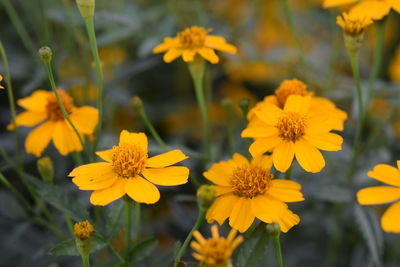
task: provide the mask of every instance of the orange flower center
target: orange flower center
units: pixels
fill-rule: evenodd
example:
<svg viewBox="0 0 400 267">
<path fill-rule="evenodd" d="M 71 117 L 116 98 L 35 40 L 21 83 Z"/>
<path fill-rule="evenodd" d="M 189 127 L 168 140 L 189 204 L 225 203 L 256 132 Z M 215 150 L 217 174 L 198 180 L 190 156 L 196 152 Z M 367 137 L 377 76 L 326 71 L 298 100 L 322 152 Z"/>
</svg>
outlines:
<svg viewBox="0 0 400 267">
<path fill-rule="evenodd" d="M 258 195 L 265 193 L 269 186 L 271 180 L 273 176 L 268 169 L 262 167 L 257 165 L 247 165 L 236 168 L 234 171 L 231 178 L 230 183 L 233 188 L 234 194 L 241 197 L 252 198 Z"/>
<path fill-rule="evenodd" d="M 226 239 L 224 238 L 214 238 L 210 239 L 207 239 L 202 248 L 202 253 L 201 253 L 204 258 L 205 263 L 214 265 L 223 264 L 227 263 L 230 258 L 232 251 Z"/>
<path fill-rule="evenodd" d="M 205 41 L 209 31 L 201 27 L 196 26 L 192 26 L 192 27 L 186 29 L 178 33 L 178 36 L 180 44 L 184 47 L 189 48 L 193 48 L 200 47 L 204 46 Z"/>
<path fill-rule="evenodd" d="M 287 80 L 283 82 L 282 83 L 279 87 L 279 88 L 275 90 L 275 95 L 277 99 L 278 105 L 283 108 L 285 104 L 287 99 L 290 95 L 295 95 L 306 96 L 310 94 L 310 93 L 307 89 L 307 88 L 306 84 L 305 84 L 299 80 L 295 79 L 291 80 Z"/>
<path fill-rule="evenodd" d="M 283 116 L 279 118 L 277 125 L 274 127 L 278 128 L 279 132 L 279 136 L 283 139 L 287 141 L 295 142 L 299 140 L 305 133 L 307 125 L 306 122 L 306 117 L 298 113 L 292 112 L 286 112 Z"/>
<path fill-rule="evenodd" d="M 128 178 L 135 177 L 143 171 L 147 157 L 148 157 L 147 153 L 140 147 L 136 145 L 128 144 L 121 144 L 123 145 L 113 147 L 112 161 L 113 163 L 113 169 L 120 177 L 124 178 Z"/>
<path fill-rule="evenodd" d="M 64 118 L 60 107 L 58 104 L 55 94 L 48 95 L 46 109 L 47 115 L 50 120 L 55 121 L 63 120 Z M 58 90 L 58 93 L 64 106 L 67 113 L 71 113 L 74 106 L 73 105 L 73 101 L 71 97 L 68 94 L 61 90 Z"/>
</svg>

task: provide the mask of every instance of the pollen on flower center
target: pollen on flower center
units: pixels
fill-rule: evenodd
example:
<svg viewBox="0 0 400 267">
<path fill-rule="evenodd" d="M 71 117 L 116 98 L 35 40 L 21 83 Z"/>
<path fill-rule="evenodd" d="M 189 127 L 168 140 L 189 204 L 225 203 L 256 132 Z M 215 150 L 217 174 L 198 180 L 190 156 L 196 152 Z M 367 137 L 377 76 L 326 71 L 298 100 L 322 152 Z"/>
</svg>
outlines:
<svg viewBox="0 0 400 267">
<path fill-rule="evenodd" d="M 248 165 L 239 167 L 234 170 L 231 178 L 230 183 L 234 190 L 234 194 L 243 197 L 252 198 L 258 195 L 265 193 L 269 186 L 272 178 L 273 177 L 269 170 L 260 166 L 254 165 Z"/>
<path fill-rule="evenodd" d="M 202 254 L 204 257 L 204 261 L 209 264 L 215 264 L 213 265 L 224 264 L 229 259 L 232 252 L 230 247 L 226 239 L 222 238 L 214 238 L 212 239 L 208 239 L 204 245 L 203 244 L 203 249 Z"/>
<path fill-rule="evenodd" d="M 186 29 L 178 33 L 178 37 L 181 45 L 185 47 L 190 48 L 200 47 L 204 45 L 207 36 L 209 31 L 201 27 L 196 26 L 192 26 L 192 27 Z"/>
<path fill-rule="evenodd" d="M 112 161 L 113 163 L 113 170 L 121 177 L 125 178 L 129 178 L 134 177 L 142 172 L 147 158 L 147 153 L 140 147 L 136 145 L 128 144 L 121 144 L 123 145 L 113 147 Z"/>
<path fill-rule="evenodd" d="M 310 94 L 310 93 L 307 89 L 307 85 L 305 84 L 301 81 L 297 79 L 292 79 L 294 80 L 285 80 L 275 91 L 275 95 L 277 99 L 279 107 L 284 107 L 285 103 L 287 99 L 290 95 L 295 95 L 306 96 Z"/>
<path fill-rule="evenodd" d="M 281 117 L 280 117 L 276 126 L 274 127 L 278 128 L 279 132 L 279 136 L 285 140 L 294 142 L 298 140 L 305 134 L 306 128 L 306 117 L 298 113 L 292 112 L 288 112 Z"/>
<path fill-rule="evenodd" d="M 47 101 L 46 110 L 48 118 L 53 121 L 58 121 L 64 119 L 61 109 L 57 101 L 55 94 L 52 94 L 48 96 Z M 67 112 L 68 113 L 72 112 L 73 106 L 73 101 L 71 97 L 68 94 L 61 90 L 59 90 L 58 93 L 65 108 Z"/>
</svg>

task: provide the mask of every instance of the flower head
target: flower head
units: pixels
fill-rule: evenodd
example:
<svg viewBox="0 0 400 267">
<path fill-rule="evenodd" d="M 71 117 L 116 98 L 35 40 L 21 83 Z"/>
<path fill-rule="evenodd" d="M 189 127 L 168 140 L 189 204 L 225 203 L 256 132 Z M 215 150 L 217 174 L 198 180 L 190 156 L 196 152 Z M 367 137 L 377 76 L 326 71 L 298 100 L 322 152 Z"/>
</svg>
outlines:
<svg viewBox="0 0 400 267">
<path fill-rule="evenodd" d="M 399 225 L 400 217 L 400 161 L 397 161 L 397 168 L 391 166 L 386 164 L 379 164 L 374 167 L 372 171 L 368 172 L 368 176 L 381 182 L 388 184 L 388 186 L 378 186 L 366 188 L 359 190 L 357 194 L 357 200 L 362 205 L 372 205 L 394 203 L 386 210 L 381 219 L 381 226 L 385 232 L 396 233 L 400 233 L 400 223 Z"/>
<path fill-rule="evenodd" d="M 316 112 L 311 110 L 311 96 L 290 95 L 288 98 L 283 109 L 271 104 L 267 104 L 263 105 L 256 110 L 254 122 L 250 121 L 249 126 L 242 133 L 242 137 L 249 137 L 255 139 L 249 150 L 253 157 L 260 155 L 266 152 L 271 152 L 274 166 L 279 171 L 284 172 L 291 166 L 294 156 L 305 170 L 309 172 L 319 172 L 325 166 L 325 162 L 321 153 L 318 149 L 329 151 L 340 151 L 343 140 L 341 136 L 329 132 L 336 127 L 335 118 L 332 119 L 331 114 L 324 112 Z"/>
<path fill-rule="evenodd" d="M 343 29 L 344 33 L 350 36 L 358 36 L 362 35 L 367 27 L 371 24 L 372 24 L 372 20 L 371 19 L 355 17 L 354 16 L 352 17 L 348 14 L 347 13 L 343 13 L 342 15 L 337 17 L 337 24 Z"/>
<path fill-rule="evenodd" d="M 232 159 L 225 162 L 220 162 L 212 165 L 210 169 L 204 173 L 205 178 L 214 183 L 217 197 L 207 212 L 206 218 L 209 223 L 216 221 L 221 225 L 229 216 L 229 223 L 231 227 L 244 233 L 251 225 L 256 217 L 257 218 L 267 223 L 275 222 L 279 224 L 283 232 L 287 232 L 291 227 L 299 223 L 300 219 L 297 215 L 291 212 L 285 202 L 296 202 L 304 200 L 301 191 L 300 193 L 301 186 L 294 181 L 274 179 L 270 171 L 272 164 L 272 158 L 269 156 L 258 156 L 249 161 L 243 156 L 239 154 L 234 154 Z"/>
<path fill-rule="evenodd" d="M 170 38 L 171 37 L 164 38 L 164 42 L 153 49 L 153 53 L 161 53 L 166 52 L 163 58 L 166 63 L 169 63 L 181 56 L 185 62 L 192 62 L 198 53 L 203 58 L 214 64 L 218 63 L 219 59 L 214 50 L 217 50 L 233 54 L 236 53 L 236 47 L 230 44 L 226 43 L 225 39 L 219 36 L 209 35 L 211 31 L 210 29 L 206 29 L 198 26 L 192 26 L 178 33 L 176 37 Z"/>
<path fill-rule="evenodd" d="M 30 127 L 38 125 L 27 137 L 25 143 L 26 152 L 33 154 L 39 158 L 52 139 L 56 148 L 62 155 L 66 155 L 74 151 L 82 151 L 83 148 L 76 134 L 63 116 L 61 109 L 58 104 L 55 94 L 44 90 L 37 90 L 29 96 L 21 99 L 17 101 L 18 105 L 27 110 L 16 116 L 16 125 Z M 59 90 L 58 92 L 64 106 L 71 120 L 80 134 L 89 136 L 93 134 L 98 121 L 98 110 L 90 106 L 76 107 L 73 103 L 72 99 L 64 90 Z M 13 125 L 8 125 L 9 130 L 13 129 Z"/>
<path fill-rule="evenodd" d="M 237 231 L 232 228 L 227 238 L 221 237 L 219 233 L 217 225 L 214 225 L 211 227 L 212 237 L 205 239 L 199 231 L 195 231 L 193 235 L 197 241 L 191 241 L 191 247 L 196 251 L 192 254 L 194 258 L 200 262 L 206 264 L 203 266 L 212 267 L 224 267 L 229 266 L 231 259 L 232 254 L 235 249 L 243 242 L 243 236 L 236 236 Z"/>
<path fill-rule="evenodd" d="M 148 158 L 147 136 L 143 133 L 131 133 L 125 130 L 121 132 L 119 144 L 111 149 L 95 153 L 101 158 L 107 162 L 101 162 L 83 165 L 74 169 L 69 175 L 74 183 L 82 190 L 88 190 L 93 191 L 90 198 L 90 202 L 94 205 L 99 205 L 104 206 L 122 197 L 126 194 L 135 201 L 141 203 L 152 204 L 158 201 L 160 197 L 159 191 L 154 184 L 165 186 L 173 186 L 187 183 L 189 172 L 188 168 L 181 166 L 170 166 L 188 158 L 179 150 L 175 150 L 152 157 Z"/>
<path fill-rule="evenodd" d="M 83 240 L 89 239 L 92 235 L 94 231 L 94 227 L 93 226 L 90 222 L 86 220 L 87 221 L 79 222 L 74 224 L 74 234 L 78 239 Z"/>
</svg>

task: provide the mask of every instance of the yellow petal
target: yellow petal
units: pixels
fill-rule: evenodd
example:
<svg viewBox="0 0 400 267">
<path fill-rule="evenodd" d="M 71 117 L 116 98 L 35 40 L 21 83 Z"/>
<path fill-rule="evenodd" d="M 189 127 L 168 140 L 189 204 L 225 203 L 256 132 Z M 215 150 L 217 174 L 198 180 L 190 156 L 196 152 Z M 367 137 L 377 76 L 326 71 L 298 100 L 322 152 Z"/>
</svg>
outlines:
<svg viewBox="0 0 400 267">
<path fill-rule="evenodd" d="M 119 179 L 117 174 L 113 171 L 112 167 L 110 166 L 108 170 L 106 172 L 102 171 L 102 172 L 98 171 L 94 175 L 93 173 L 91 174 L 79 175 L 72 179 L 73 183 L 77 185 L 78 186 L 80 190 L 98 190 L 107 188 L 111 186 L 115 183 L 117 179 Z"/>
<path fill-rule="evenodd" d="M 323 5 L 324 8 L 328 8 L 338 6 L 346 5 L 354 3 L 355 3 L 359 0 L 324 0 Z"/>
<path fill-rule="evenodd" d="M 230 186 L 230 178 L 233 171 L 234 165 L 230 164 L 232 163 L 228 161 L 226 162 L 221 162 L 213 164 L 208 171 L 203 173 L 204 177 L 215 184 L 225 186 Z"/>
<path fill-rule="evenodd" d="M 285 102 L 284 111 L 294 112 L 302 114 L 307 114 L 310 108 L 311 96 L 310 96 L 290 95 Z"/>
<path fill-rule="evenodd" d="M 374 187 L 371 187 L 362 189 L 358 191 L 357 195 L 357 199 L 360 204 L 365 205 L 371 205 L 388 203 L 399 200 L 400 198 L 400 188 L 388 186 L 378 186 Z"/>
<path fill-rule="evenodd" d="M 209 48 L 200 48 L 199 50 L 198 48 L 198 53 L 205 59 L 209 61 L 210 63 L 215 64 L 219 62 L 219 58 L 216 54 L 213 49 Z"/>
<path fill-rule="evenodd" d="M 273 222 L 278 223 L 282 232 L 286 233 L 289 229 L 298 224 L 300 220 L 299 216 L 290 211 L 285 203 L 263 195 L 259 195 L 251 200 L 251 208 L 256 217 L 261 220 L 267 223 L 271 223 Z"/>
<path fill-rule="evenodd" d="M 102 159 L 108 162 L 112 162 L 113 150 L 114 149 L 110 149 L 108 150 L 100 151 L 96 152 L 96 156 L 97 155 Z"/>
<path fill-rule="evenodd" d="M 110 163 L 104 162 L 98 162 L 96 163 L 86 164 L 75 168 L 67 175 L 70 177 L 72 177 L 80 175 L 96 174 L 99 172 L 106 172 L 110 169 L 112 169 L 112 165 Z"/>
<path fill-rule="evenodd" d="M 76 134 L 72 128 L 67 124 L 66 120 L 60 120 L 62 121 L 57 121 L 55 124 L 53 135 L 53 142 L 55 146 L 61 155 L 66 155 L 72 152 L 76 151 L 80 151 L 84 150 Z"/>
<path fill-rule="evenodd" d="M 274 198 L 283 202 L 295 202 L 302 201 L 305 199 L 304 198 L 301 192 L 297 188 L 301 186 L 297 184 L 298 183 L 292 181 L 286 180 L 281 180 L 277 183 L 278 180 L 273 180 L 272 182 L 272 186 L 267 190 L 266 195 L 270 196 Z"/>
<path fill-rule="evenodd" d="M 194 57 L 196 53 L 196 50 L 194 49 L 185 49 L 182 54 L 182 57 L 185 62 L 190 62 L 194 60 Z"/>
<path fill-rule="evenodd" d="M 143 133 L 131 133 L 126 130 L 123 130 L 120 135 L 119 145 L 125 144 L 129 144 L 136 145 L 140 147 L 145 151 L 147 152 L 148 150 L 148 143 L 147 136 Z"/>
<path fill-rule="evenodd" d="M 293 143 L 291 142 L 284 141 L 274 148 L 272 156 L 273 158 L 273 162 L 276 169 L 281 172 L 286 172 L 292 163 L 295 151 L 295 147 Z"/>
<path fill-rule="evenodd" d="M 400 13 L 400 1 L 398 0 L 392 0 L 391 3 L 392 8 L 395 10 L 396 10 L 396 12 Z"/>
<path fill-rule="evenodd" d="M 164 52 L 172 48 L 177 46 L 179 43 L 179 41 L 175 38 L 170 38 L 166 37 L 168 38 L 164 38 L 164 42 L 160 44 L 153 49 L 153 53 L 155 54 Z"/>
<path fill-rule="evenodd" d="M 283 142 L 281 138 L 278 136 L 272 136 L 274 137 L 262 138 L 257 139 L 250 145 L 249 150 L 250 154 L 254 157 L 260 156 L 266 152 L 270 152 L 272 151 Z"/>
<path fill-rule="evenodd" d="M 320 151 L 312 145 L 306 141 L 302 139 L 301 139 L 295 143 L 294 147 L 296 158 L 299 163 L 306 171 L 314 173 L 320 172 L 325 165 L 325 161 Z"/>
<path fill-rule="evenodd" d="M 44 150 L 48 145 L 50 141 L 54 131 L 55 123 L 54 123 L 50 121 L 47 121 L 42 124 L 36 128 L 31 131 L 28 135 L 25 141 L 25 148 L 27 153 L 29 153 L 33 154 L 37 157 L 40 157 Z"/>
<path fill-rule="evenodd" d="M 275 127 L 267 126 L 263 126 L 265 127 L 251 127 L 247 128 L 243 131 L 241 135 L 242 137 L 259 138 L 265 138 L 278 135 L 279 133 L 278 129 Z"/>
<path fill-rule="evenodd" d="M 268 155 L 264 155 L 266 156 L 258 156 L 252 159 L 252 164 L 255 164 L 261 166 L 265 168 L 270 169 L 272 168 L 272 156 Z"/>
<path fill-rule="evenodd" d="M 160 196 L 160 193 L 158 189 L 154 185 L 142 178 L 138 176 L 135 176 L 137 177 L 127 179 L 127 181 L 125 187 L 126 193 L 135 201 L 141 203 L 151 204 L 155 203 L 159 200 Z"/>
<path fill-rule="evenodd" d="M 250 199 L 242 197 L 238 198 L 233 208 L 229 218 L 229 225 L 233 228 L 237 230 L 242 233 L 246 231 L 251 225 L 254 221 L 255 217 L 251 208 L 251 199 Z"/>
<path fill-rule="evenodd" d="M 245 165 L 249 164 L 249 162 L 247 158 L 242 155 L 238 153 L 234 153 L 233 157 L 232 158 L 235 163 L 240 166 L 241 165 Z"/>
<path fill-rule="evenodd" d="M 237 48 L 234 46 L 230 44 L 226 43 L 225 39 L 219 36 L 208 35 L 206 38 L 205 42 L 205 46 L 206 46 L 213 49 L 219 50 L 225 52 L 234 54 L 237 52 Z"/>
<path fill-rule="evenodd" d="M 230 215 L 234 206 L 237 202 L 239 198 L 236 196 L 232 194 L 228 194 L 217 197 L 207 212 L 206 217 L 208 223 L 213 223 L 211 222 L 217 221 L 221 226 L 224 222 Z"/>
<path fill-rule="evenodd" d="M 369 1 L 363 1 L 358 4 L 351 9 L 349 13 L 350 16 L 355 17 L 366 19 L 380 20 L 381 19 L 389 13 L 391 7 L 389 2 L 385 1 L 377 0 L 371 0 Z"/>
<path fill-rule="evenodd" d="M 169 166 L 175 164 L 184 160 L 188 158 L 181 150 L 173 150 L 168 152 L 167 152 L 147 159 L 146 166 L 146 167 L 159 168 Z"/>
<path fill-rule="evenodd" d="M 79 132 L 84 134 L 89 135 L 93 134 L 98 122 L 98 110 L 95 108 L 88 106 L 84 106 L 79 108 L 75 108 L 71 114 L 70 113 L 70 118 L 75 126 L 78 130 Z"/>
<path fill-rule="evenodd" d="M 381 225 L 383 229 L 385 232 L 394 233 L 400 233 L 400 223 L 399 225 L 400 219 L 400 202 L 397 202 L 393 204 L 386 210 L 381 219 Z"/>
<path fill-rule="evenodd" d="M 127 180 L 127 179 L 122 178 L 118 178 L 111 187 L 106 188 L 101 190 L 97 190 L 91 193 L 90 202 L 94 205 L 103 206 L 107 205 L 112 202 L 124 196 L 125 194 L 125 184 Z"/>
<path fill-rule="evenodd" d="M 392 166 L 385 164 L 377 164 L 373 169 L 373 170 L 368 172 L 368 176 L 384 183 L 395 186 L 400 186 L 400 170 Z"/>
<path fill-rule="evenodd" d="M 172 186 L 179 185 L 187 183 L 189 174 L 189 170 L 187 167 L 179 166 L 174 166 L 170 167 L 161 168 L 153 169 L 143 169 L 142 174 L 146 179 L 155 184 L 165 186 Z"/>
<path fill-rule="evenodd" d="M 298 183 L 294 181 L 288 180 L 278 179 L 274 179 L 271 181 L 272 187 L 277 188 L 283 189 L 287 189 L 299 191 L 301 190 L 301 185 Z"/>
<path fill-rule="evenodd" d="M 309 134 L 305 134 L 304 139 L 310 143 L 312 145 L 318 148 L 319 149 L 327 151 L 338 151 L 342 149 L 343 138 L 340 136 L 336 134 L 332 133 L 320 133 L 318 134 L 313 133 Z"/>
<path fill-rule="evenodd" d="M 175 48 L 171 48 L 164 54 L 163 58 L 164 62 L 169 63 L 176 59 L 177 58 L 182 55 L 182 50 L 180 49 Z"/>
<path fill-rule="evenodd" d="M 214 187 L 216 194 L 216 196 L 218 196 L 231 193 L 233 190 L 233 188 L 229 186 L 223 186 L 215 185 Z"/>
<path fill-rule="evenodd" d="M 16 116 L 16 123 L 17 127 L 20 126 L 24 126 L 31 127 L 42 122 L 43 121 L 47 118 L 47 114 L 43 112 L 26 111 L 21 113 Z M 12 123 L 11 123 L 7 126 L 7 130 L 13 130 L 13 128 L 14 128 Z"/>
<path fill-rule="evenodd" d="M 259 110 L 258 110 L 255 112 L 257 117 L 261 120 L 268 125 L 273 126 L 275 126 L 278 122 L 279 118 L 281 117 L 283 112 L 282 109 L 281 109 L 275 105 L 270 104 L 266 104 Z"/>
<path fill-rule="evenodd" d="M 18 105 L 27 110 L 32 111 L 43 113 L 46 113 L 47 100 L 48 98 L 52 93 L 44 90 L 37 90 L 34 92 L 29 96 L 18 100 L 17 103 Z"/>
</svg>

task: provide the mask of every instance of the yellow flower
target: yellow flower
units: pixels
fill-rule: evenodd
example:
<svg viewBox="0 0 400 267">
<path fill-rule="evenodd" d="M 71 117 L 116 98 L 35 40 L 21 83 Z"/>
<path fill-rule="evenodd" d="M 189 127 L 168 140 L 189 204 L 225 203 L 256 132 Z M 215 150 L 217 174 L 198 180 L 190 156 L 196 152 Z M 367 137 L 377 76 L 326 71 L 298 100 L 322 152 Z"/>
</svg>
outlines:
<svg viewBox="0 0 400 267">
<path fill-rule="evenodd" d="M 350 11 L 350 15 L 362 18 L 370 19 L 375 20 L 380 20 L 385 16 L 389 14 L 390 10 L 393 9 L 400 14 L 400 1 L 396 0 L 336 0 L 325 0 L 323 3 L 323 7 L 328 8 L 338 6 L 349 5 L 349 4 L 353 5 Z"/>
<path fill-rule="evenodd" d="M 371 24 L 372 24 L 372 20 L 370 19 L 353 16 L 351 16 L 347 13 L 343 13 L 342 15 L 337 17 L 337 23 L 343 30 L 347 35 L 353 36 L 357 36 L 362 35 L 367 27 Z"/>
<path fill-rule="evenodd" d="M 39 158 L 51 140 L 61 155 L 66 155 L 74 151 L 82 151 L 83 148 L 76 134 L 63 115 L 53 92 L 42 90 L 37 90 L 29 96 L 17 101 L 18 105 L 27 110 L 16 116 L 16 125 L 30 127 L 41 124 L 30 132 L 25 141 L 25 147 L 27 152 L 33 154 Z M 66 110 L 69 114 L 71 120 L 81 135 L 92 135 L 98 122 L 98 110 L 89 106 L 76 107 L 73 103 L 73 99 L 68 94 L 61 90 L 57 90 Z M 13 129 L 13 125 L 7 125 L 9 130 Z"/>
<path fill-rule="evenodd" d="M 123 130 L 120 135 L 119 145 L 107 150 L 95 153 L 101 158 L 107 162 L 101 162 L 83 165 L 74 169 L 69 175 L 80 190 L 93 190 L 89 201 L 94 205 L 104 206 L 122 197 L 126 194 L 135 201 L 141 203 L 152 204 L 158 201 L 160 197 L 159 191 L 154 184 L 165 186 L 172 186 L 184 184 L 188 181 L 189 169 L 182 166 L 169 166 L 179 162 L 187 158 L 180 150 L 175 150 L 152 157 L 148 159 L 148 144 L 146 135 L 143 133 L 133 133 Z"/>
<path fill-rule="evenodd" d="M 227 238 L 221 237 L 219 233 L 217 225 L 214 225 L 211 227 L 212 237 L 207 239 L 204 238 L 199 231 L 195 231 L 193 235 L 196 240 L 191 242 L 191 247 L 196 251 L 192 254 L 194 258 L 207 267 L 225 267 L 229 266 L 233 252 L 243 241 L 243 236 L 237 236 L 236 238 L 237 231 L 233 229 L 230 231 Z"/>
<path fill-rule="evenodd" d="M 282 232 L 286 232 L 293 226 L 298 224 L 300 220 L 298 216 L 290 211 L 284 202 L 296 202 L 304 200 L 302 193 L 300 192 L 301 186 L 295 181 L 274 179 L 270 171 L 272 164 L 272 158 L 269 156 L 257 156 L 250 162 L 243 156 L 236 153 L 230 160 L 213 164 L 209 170 L 204 173 L 205 178 L 214 183 L 217 197 L 207 212 L 206 218 L 209 223 L 216 221 L 221 225 L 229 216 L 229 223 L 231 227 L 244 233 L 251 225 L 256 217 L 257 218 L 267 223 L 275 222 L 279 224 Z"/>
<path fill-rule="evenodd" d="M 340 151 L 343 140 L 341 136 L 329 132 L 335 127 L 329 115 L 325 112 L 310 112 L 311 100 L 311 96 L 290 95 L 287 99 L 283 110 L 275 105 L 271 104 L 266 104 L 260 109 L 255 112 L 257 119 L 257 123 L 250 123 L 248 127 L 242 133 L 242 137 L 249 137 L 255 140 L 250 147 L 249 150 L 253 157 L 260 155 L 266 152 L 272 152 L 272 156 L 274 165 L 277 170 L 284 172 L 290 167 L 295 156 L 300 165 L 307 171 L 315 173 L 320 171 L 325 166 L 325 162 L 321 153 L 318 149 L 329 151 Z"/>
<path fill-rule="evenodd" d="M 213 64 L 219 63 L 219 58 L 214 50 L 217 50 L 233 54 L 237 51 L 236 47 L 230 44 L 226 43 L 225 39 L 219 36 L 209 35 L 210 30 L 205 29 L 197 26 L 193 26 L 178 33 L 176 37 L 170 38 L 164 38 L 164 42 L 153 49 L 153 53 L 161 53 L 166 52 L 163 58 L 166 63 L 169 63 L 181 56 L 185 62 L 192 62 L 197 54 L 199 55 Z"/>
<path fill-rule="evenodd" d="M 3 80 L 3 78 L 1 74 L 0 76 L 0 82 L 4 81 Z M 0 83 L 0 89 L 4 89 L 4 88 Z"/>
<path fill-rule="evenodd" d="M 391 166 L 386 164 L 379 164 L 374 167 L 372 171 L 368 172 L 368 176 L 374 179 L 389 185 L 390 186 L 378 186 L 361 189 L 357 194 L 357 200 L 362 205 L 372 205 L 394 203 L 386 210 L 381 219 L 381 226 L 385 232 L 396 233 L 400 233 L 400 161 L 397 161 L 397 168 Z"/>
<path fill-rule="evenodd" d="M 94 227 L 93 226 L 88 220 L 80 222 L 74 224 L 74 235 L 79 239 L 84 240 L 89 239 L 92 235 L 94 231 Z"/>
</svg>

